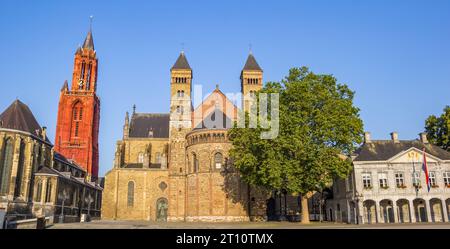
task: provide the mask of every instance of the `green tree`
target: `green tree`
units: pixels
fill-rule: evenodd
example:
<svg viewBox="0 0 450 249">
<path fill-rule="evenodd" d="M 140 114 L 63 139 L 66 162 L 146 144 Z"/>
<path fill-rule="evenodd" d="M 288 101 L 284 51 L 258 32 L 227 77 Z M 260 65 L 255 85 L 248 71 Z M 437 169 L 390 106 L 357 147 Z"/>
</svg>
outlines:
<svg viewBox="0 0 450 249">
<path fill-rule="evenodd" d="M 450 106 L 446 106 L 444 109 L 444 113 L 439 117 L 432 115 L 428 117 L 425 123 L 425 129 L 428 134 L 427 135 L 430 142 L 441 147 L 446 150 L 450 152 L 450 132 L 449 134 L 450 126 Z"/>
<path fill-rule="evenodd" d="M 279 93 L 279 135 L 274 139 L 261 139 L 260 133 L 269 129 L 264 129 L 259 125 L 255 128 L 249 128 L 248 121 L 246 128 L 240 128 L 236 126 L 230 130 L 229 136 L 233 146 L 230 152 L 235 165 L 244 181 L 254 186 L 264 187 L 271 190 L 285 190 L 291 193 L 301 195 L 302 209 L 302 223 L 309 223 L 309 214 L 307 200 L 313 192 L 330 184 L 335 177 L 344 178 L 348 175 L 352 167 L 351 161 L 348 156 L 355 150 L 357 145 L 362 142 L 363 123 L 359 116 L 359 109 L 353 105 L 354 93 L 345 84 L 338 84 L 336 78 L 330 75 L 320 75 L 310 72 L 307 67 L 291 69 L 288 76 L 280 82 L 269 82 L 258 94 L 258 100 L 261 93 Z"/>
</svg>

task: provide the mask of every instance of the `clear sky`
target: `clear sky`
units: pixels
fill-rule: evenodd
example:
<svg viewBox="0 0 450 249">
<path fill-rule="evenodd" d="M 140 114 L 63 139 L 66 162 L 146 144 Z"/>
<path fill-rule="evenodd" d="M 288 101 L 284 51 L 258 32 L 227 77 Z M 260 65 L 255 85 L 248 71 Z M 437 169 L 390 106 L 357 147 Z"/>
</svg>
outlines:
<svg viewBox="0 0 450 249">
<path fill-rule="evenodd" d="M 423 131 L 424 121 L 429 114 L 441 114 L 444 106 L 450 104 L 450 1 L 379 0 L 375 1 L 318 0 L 274 1 L 118 1 L 83 1 L 49 1 L 0 0 L 0 46 L 1 50 L 0 76 L 0 110 L 4 110 L 17 97 L 29 106 L 42 126 L 48 126 L 50 138 L 54 141 L 59 93 L 64 80 L 71 80 L 75 50 L 83 41 L 89 28 L 89 16 L 94 15 L 93 34 L 99 61 L 98 93 L 101 99 L 100 156 L 100 175 L 104 175 L 112 166 L 116 141 L 121 138 L 125 113 L 136 103 L 138 112 L 169 112 L 169 71 L 184 44 L 186 54 L 194 73 L 194 84 L 202 84 L 205 92 L 211 92 L 217 83 L 225 93 L 240 91 L 239 76 L 251 44 L 253 52 L 264 71 L 265 81 L 278 81 L 287 75 L 289 68 L 306 65 L 314 72 L 335 75 L 341 83 L 347 83 L 356 93 L 355 104 L 360 108 L 366 131 L 371 131 L 373 139 L 388 139 L 390 131 L 398 131 L 400 139 L 415 139 L 418 133 Z"/>
</svg>

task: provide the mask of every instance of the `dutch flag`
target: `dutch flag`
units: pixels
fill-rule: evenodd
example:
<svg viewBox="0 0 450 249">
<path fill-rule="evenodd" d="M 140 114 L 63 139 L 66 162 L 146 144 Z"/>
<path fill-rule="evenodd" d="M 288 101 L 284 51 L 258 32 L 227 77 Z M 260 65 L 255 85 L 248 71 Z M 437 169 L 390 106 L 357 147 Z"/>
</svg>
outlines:
<svg viewBox="0 0 450 249">
<path fill-rule="evenodd" d="M 431 183 L 429 177 L 428 166 L 427 168 L 426 153 L 425 148 L 423 148 L 423 170 L 425 174 L 427 187 L 429 193 L 431 188 Z"/>
</svg>

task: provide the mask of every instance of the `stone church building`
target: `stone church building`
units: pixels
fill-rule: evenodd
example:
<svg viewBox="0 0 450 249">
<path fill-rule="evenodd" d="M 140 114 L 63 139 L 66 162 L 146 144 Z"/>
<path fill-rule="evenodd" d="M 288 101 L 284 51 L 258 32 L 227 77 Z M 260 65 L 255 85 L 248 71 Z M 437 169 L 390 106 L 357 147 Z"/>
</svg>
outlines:
<svg viewBox="0 0 450 249">
<path fill-rule="evenodd" d="M 227 130 L 232 127 L 237 118 L 239 110 L 234 102 L 219 90 L 219 86 L 194 109 L 191 98 L 193 73 L 183 51 L 171 69 L 171 88 L 170 113 L 159 114 L 149 113 L 137 113 L 134 107 L 131 117 L 126 114 L 122 140 L 117 142 L 113 169 L 106 173 L 102 207 L 102 219 L 169 221 L 236 221 L 266 219 L 266 200 L 270 197 L 270 193 L 250 187 L 240 179 L 230 160 L 229 153 L 231 145 L 227 137 Z M 241 96 L 251 96 L 258 90 L 262 88 L 263 72 L 252 54 L 249 55 L 241 74 Z M 244 102 L 243 107 L 248 107 L 250 103 Z M 251 97 L 245 101 L 252 101 Z"/>
</svg>

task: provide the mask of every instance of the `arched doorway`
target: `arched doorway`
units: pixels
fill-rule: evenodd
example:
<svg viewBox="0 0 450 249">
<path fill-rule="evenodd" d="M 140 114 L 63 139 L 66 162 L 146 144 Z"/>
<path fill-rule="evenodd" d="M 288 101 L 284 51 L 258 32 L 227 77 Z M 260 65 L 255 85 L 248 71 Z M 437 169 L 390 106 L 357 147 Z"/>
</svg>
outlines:
<svg viewBox="0 0 450 249">
<path fill-rule="evenodd" d="M 413 201 L 414 209 L 414 213 L 417 222 L 427 222 L 427 213 L 425 204 L 425 200 L 421 199 L 416 199 Z"/>
<path fill-rule="evenodd" d="M 395 223 L 395 217 L 392 202 L 391 200 L 386 199 L 379 202 L 382 210 L 382 216 L 385 224 L 386 223 Z"/>
<path fill-rule="evenodd" d="M 395 203 L 397 203 L 399 220 L 399 223 L 404 223 L 411 222 L 411 218 L 410 214 L 411 214 L 410 210 L 409 201 L 405 199 L 400 199 Z"/>
<path fill-rule="evenodd" d="M 276 202 L 275 198 L 271 197 L 266 201 L 267 207 L 267 208 L 266 212 L 268 221 L 272 221 L 276 220 Z"/>
<path fill-rule="evenodd" d="M 364 216 L 368 224 L 372 224 L 377 223 L 377 217 L 376 212 L 377 212 L 376 208 L 376 204 L 375 201 L 371 200 L 365 200 L 363 203 L 364 212 Z"/>
<path fill-rule="evenodd" d="M 431 213 L 432 221 L 435 222 L 443 222 L 443 215 L 442 202 L 440 199 L 434 198 L 430 200 Z"/>
<path fill-rule="evenodd" d="M 167 221 L 168 211 L 168 200 L 165 198 L 159 198 L 156 203 L 156 221 L 165 222 Z"/>
</svg>

